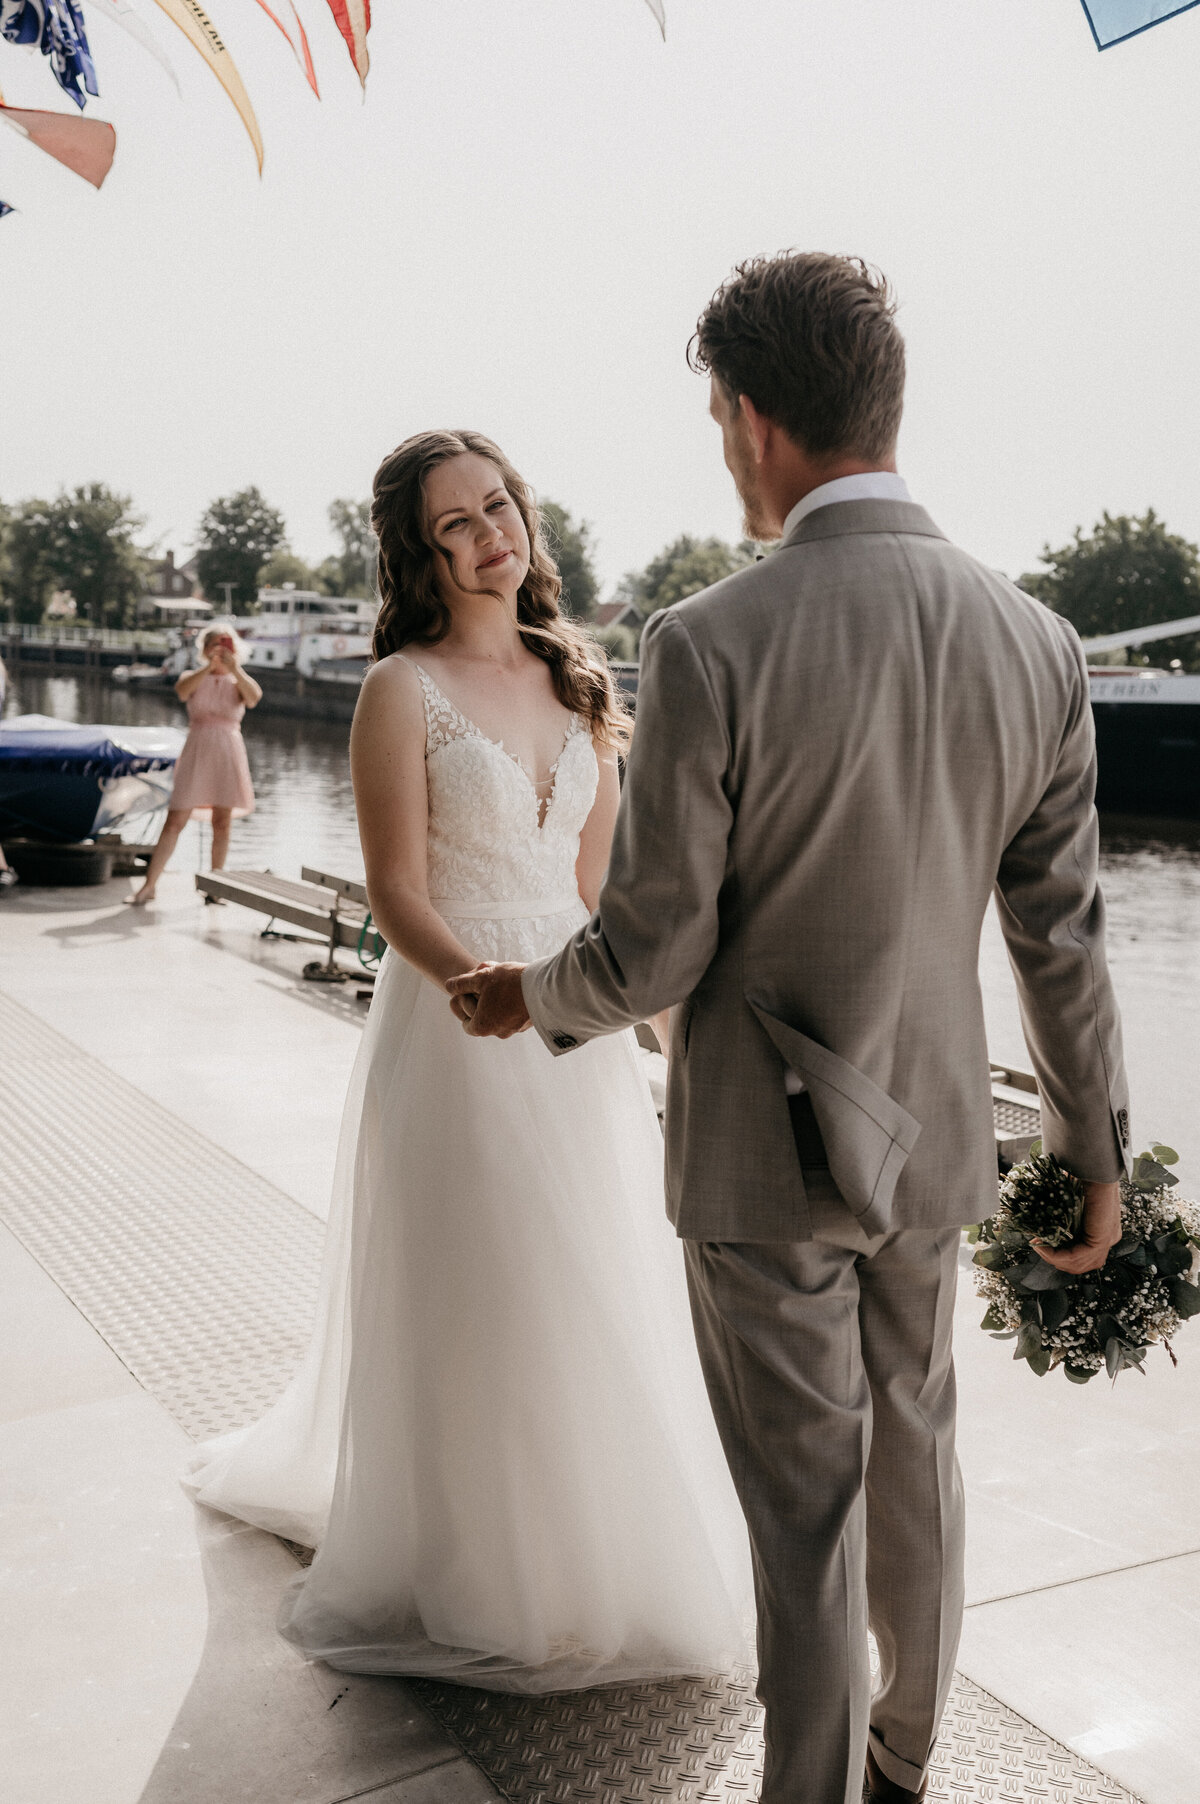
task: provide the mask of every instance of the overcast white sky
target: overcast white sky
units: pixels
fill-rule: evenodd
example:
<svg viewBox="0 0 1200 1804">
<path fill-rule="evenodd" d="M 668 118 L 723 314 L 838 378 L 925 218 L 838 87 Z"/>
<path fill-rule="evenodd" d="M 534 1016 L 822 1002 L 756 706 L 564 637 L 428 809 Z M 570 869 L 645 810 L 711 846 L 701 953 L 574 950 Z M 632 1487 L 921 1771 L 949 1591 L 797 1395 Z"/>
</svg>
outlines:
<svg viewBox="0 0 1200 1804">
<path fill-rule="evenodd" d="M 1077 0 L 671 0 L 665 46 L 641 0 L 377 0 L 366 104 L 325 4 L 301 0 L 326 98 L 315 102 L 282 40 L 250 0 L 211 0 L 211 14 L 243 71 L 267 141 L 262 183 L 237 117 L 208 71 L 150 0 L 137 0 L 183 81 L 183 103 L 154 63 L 93 8 L 87 15 L 103 94 L 92 110 L 118 125 L 118 161 L 100 195 L 9 133 L 0 134 L 0 194 L 22 211 L 0 222 L 3 325 L 0 495 L 9 500 L 96 478 L 131 492 L 160 543 L 185 551 L 209 499 L 253 481 L 286 516 L 294 549 L 315 560 L 331 548 L 324 508 L 334 495 L 365 495 L 380 456 L 416 428 L 467 424 L 494 435 L 540 490 L 594 523 L 602 574 L 609 583 L 681 531 L 738 535 L 738 512 L 685 346 L 701 304 L 738 257 L 791 245 L 860 253 L 884 267 L 899 289 L 911 371 L 900 467 L 945 531 L 1013 575 L 1101 513 L 1157 508 L 1174 528 L 1200 540 L 1200 9 L 1098 55 Z M 56 107 L 60 99 L 43 62 L 0 44 L 0 82 L 10 103 Z"/>
</svg>

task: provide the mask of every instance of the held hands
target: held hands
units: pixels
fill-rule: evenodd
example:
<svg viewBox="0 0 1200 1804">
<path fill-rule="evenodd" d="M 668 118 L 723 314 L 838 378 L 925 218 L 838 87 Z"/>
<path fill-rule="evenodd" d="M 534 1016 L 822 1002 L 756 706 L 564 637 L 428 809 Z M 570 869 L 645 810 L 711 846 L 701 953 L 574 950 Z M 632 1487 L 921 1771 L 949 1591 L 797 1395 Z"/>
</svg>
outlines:
<svg viewBox="0 0 1200 1804">
<path fill-rule="evenodd" d="M 1052 1249 L 1036 1241 L 1031 1242 L 1041 1258 L 1065 1273 L 1077 1274 L 1102 1268 L 1112 1247 L 1122 1239 L 1120 1187 L 1118 1182 L 1104 1183 L 1090 1182 L 1085 1185 L 1085 1202 L 1079 1237 L 1069 1246 Z"/>
<path fill-rule="evenodd" d="M 521 988 L 521 975 L 525 967 L 521 964 L 483 962 L 470 971 L 447 981 L 445 986 L 451 998 L 450 1006 L 468 1034 L 477 1037 L 496 1037 L 505 1039 L 528 1028 L 531 1024 Z"/>
</svg>

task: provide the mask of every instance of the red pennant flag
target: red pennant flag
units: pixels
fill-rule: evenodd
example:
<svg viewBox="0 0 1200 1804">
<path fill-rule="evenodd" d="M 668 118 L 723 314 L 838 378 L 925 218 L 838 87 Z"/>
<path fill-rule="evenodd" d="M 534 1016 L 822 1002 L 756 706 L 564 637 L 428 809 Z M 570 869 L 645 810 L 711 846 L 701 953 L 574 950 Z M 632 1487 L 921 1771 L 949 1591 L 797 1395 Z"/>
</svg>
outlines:
<svg viewBox="0 0 1200 1804">
<path fill-rule="evenodd" d="M 266 0 L 256 0 L 261 9 L 285 37 L 301 65 L 311 88 L 319 100 L 320 96 L 308 42 L 303 25 L 293 3 L 292 10 L 298 28 L 303 54 L 296 47 L 286 27 L 269 5 Z"/>
<path fill-rule="evenodd" d="M 12 107 L 0 102 L 0 117 L 43 151 L 99 189 L 111 168 L 116 148 L 116 134 L 111 124 L 88 117 Z"/>
<path fill-rule="evenodd" d="M 346 43 L 359 78 L 364 88 L 369 66 L 369 59 L 366 42 L 371 23 L 370 0 L 327 0 L 337 25 Z"/>
</svg>

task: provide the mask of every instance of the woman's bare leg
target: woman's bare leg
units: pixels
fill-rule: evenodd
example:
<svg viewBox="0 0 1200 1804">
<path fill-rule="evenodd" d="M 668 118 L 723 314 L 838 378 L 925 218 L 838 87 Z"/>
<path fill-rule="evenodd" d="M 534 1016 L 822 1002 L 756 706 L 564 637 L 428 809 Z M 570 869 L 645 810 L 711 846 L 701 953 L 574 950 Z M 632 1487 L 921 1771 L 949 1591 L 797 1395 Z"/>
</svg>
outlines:
<svg viewBox="0 0 1200 1804">
<path fill-rule="evenodd" d="M 211 867 L 215 872 L 224 869 L 229 847 L 232 810 L 226 807 L 212 807 L 212 846 Z"/>
<path fill-rule="evenodd" d="M 174 850 L 180 835 L 190 816 L 190 810 L 169 810 L 160 836 L 152 854 L 144 881 L 140 889 L 124 900 L 131 905 L 140 906 L 153 900 L 158 879 Z"/>
</svg>

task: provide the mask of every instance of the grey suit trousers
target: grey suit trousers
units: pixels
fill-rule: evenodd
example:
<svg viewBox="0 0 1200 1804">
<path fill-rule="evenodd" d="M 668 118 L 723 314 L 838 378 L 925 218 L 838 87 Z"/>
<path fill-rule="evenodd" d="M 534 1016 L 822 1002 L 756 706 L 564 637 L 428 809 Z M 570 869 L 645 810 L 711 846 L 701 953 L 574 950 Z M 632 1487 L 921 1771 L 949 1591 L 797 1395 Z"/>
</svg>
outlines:
<svg viewBox="0 0 1200 1804">
<path fill-rule="evenodd" d="M 750 1531 L 759 1618 L 760 1698 L 765 1707 L 766 1762 L 761 1804 L 860 1804 L 867 1739 L 883 1772 L 906 1790 L 918 1788 L 937 1735 L 953 1672 L 963 1605 L 964 1500 L 954 1447 L 955 1389 L 951 1336 L 960 1229 L 906 1230 L 867 1239 L 824 1172 L 804 1171 L 814 1214 L 814 1239 L 795 1243 L 684 1242 L 700 1355 L 718 1427 Z M 882 1685 L 872 1700 L 867 1637 L 868 1621 L 879 1645 Z"/>
</svg>

